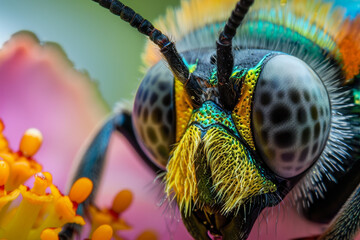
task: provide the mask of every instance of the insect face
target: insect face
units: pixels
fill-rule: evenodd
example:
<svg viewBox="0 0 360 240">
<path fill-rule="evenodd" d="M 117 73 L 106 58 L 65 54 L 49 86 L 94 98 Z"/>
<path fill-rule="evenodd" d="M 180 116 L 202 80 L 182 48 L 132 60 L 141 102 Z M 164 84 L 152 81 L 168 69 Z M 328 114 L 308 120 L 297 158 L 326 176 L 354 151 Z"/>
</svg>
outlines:
<svg viewBox="0 0 360 240">
<path fill-rule="evenodd" d="M 222 105 L 223 101 L 218 90 L 217 68 L 211 60 L 214 51 L 203 51 L 201 55 L 188 52 L 183 53 L 187 65 L 201 87 L 200 106 L 196 108 L 185 98 L 186 92 L 177 84 L 177 80 L 161 61 L 148 72 L 139 88 L 134 106 L 133 121 L 144 149 L 161 166 L 166 167 L 167 173 L 165 178 L 167 195 L 175 195 L 183 216 L 188 218 L 195 213 L 195 222 L 200 223 L 207 219 L 203 215 L 223 218 L 228 223 L 240 217 L 244 208 L 250 208 L 256 202 L 256 207 L 260 209 L 277 204 L 298 179 L 317 159 L 324 146 L 329 133 L 330 111 L 329 98 L 326 89 L 317 75 L 308 65 L 299 59 L 282 53 L 259 50 L 239 50 L 234 52 L 234 67 L 230 77 L 231 88 L 235 93 L 237 101 L 233 104 L 234 109 L 227 109 Z M 236 223 L 246 232 L 251 221 L 256 219 L 257 214 L 244 214 L 248 221 Z M 218 223 L 205 221 L 213 233 L 220 234 L 223 230 Z M 159 151 L 162 144 L 164 151 Z"/>
</svg>

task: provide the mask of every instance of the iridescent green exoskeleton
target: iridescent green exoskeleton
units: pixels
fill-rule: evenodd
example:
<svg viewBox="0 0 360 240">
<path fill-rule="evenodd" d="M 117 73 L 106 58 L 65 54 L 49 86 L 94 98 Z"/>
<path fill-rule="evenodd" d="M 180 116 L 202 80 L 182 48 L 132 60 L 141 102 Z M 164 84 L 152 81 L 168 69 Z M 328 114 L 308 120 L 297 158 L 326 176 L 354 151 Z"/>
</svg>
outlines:
<svg viewBox="0 0 360 240">
<path fill-rule="evenodd" d="M 104 126 L 88 148 L 75 178 L 86 176 L 98 182 L 111 132 L 116 130 L 123 133 L 145 162 L 163 178 L 165 195 L 170 201 L 176 200 L 185 226 L 195 239 L 209 239 L 213 237 L 225 239 L 246 239 L 263 208 L 278 205 L 289 192 L 293 191 L 296 202 L 308 213 L 319 213 L 309 217 L 318 221 L 327 221 L 328 215 L 334 216 L 348 197 L 349 201 L 323 238 L 346 239 L 353 237 L 359 227 L 348 217 L 349 213 L 360 214 L 356 191 L 350 198 L 360 179 L 354 177 L 359 166 L 359 105 L 352 94 L 358 94 L 360 61 L 359 21 L 344 20 L 341 12 L 320 1 L 263 1 L 243 0 L 239 1 L 191 0 L 181 8 L 170 13 L 159 24 L 177 40 L 176 45 L 150 23 L 128 7 L 117 1 L 105 0 L 95 0 L 150 38 L 155 45 L 147 45 L 145 57 L 149 69 L 138 89 L 132 114 L 125 112 L 116 113 Z M 327 208 L 326 214 L 317 207 L 319 196 L 324 196 L 333 206 Z M 348 186 L 345 191 L 335 194 L 337 180 Z M 207 7 L 202 9 L 197 8 L 206 2 Z M 164 59 L 158 57 L 159 49 Z M 344 200 L 336 200 L 337 195 Z"/>
</svg>

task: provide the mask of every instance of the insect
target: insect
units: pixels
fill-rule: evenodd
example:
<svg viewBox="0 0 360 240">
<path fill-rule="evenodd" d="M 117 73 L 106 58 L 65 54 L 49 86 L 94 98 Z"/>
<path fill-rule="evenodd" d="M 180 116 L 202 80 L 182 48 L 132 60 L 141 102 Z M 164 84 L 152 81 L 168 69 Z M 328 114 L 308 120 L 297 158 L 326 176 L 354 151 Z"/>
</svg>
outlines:
<svg viewBox="0 0 360 240">
<path fill-rule="evenodd" d="M 137 92 L 132 114 L 121 110 L 108 120 L 90 145 L 82 160 L 75 178 L 86 176 L 98 184 L 110 136 L 116 130 L 124 135 L 146 163 L 156 172 L 161 174 L 165 185 L 164 190 L 168 198 L 177 202 L 184 224 L 191 235 L 196 239 L 220 238 L 225 239 L 246 239 L 256 219 L 264 208 L 279 204 L 291 190 L 296 200 L 309 216 L 318 221 L 326 221 L 334 216 L 347 198 L 348 202 L 324 235 L 325 239 L 347 239 L 353 237 L 358 227 L 349 216 L 359 213 L 357 168 L 359 164 L 359 104 L 353 100 L 359 88 L 360 52 L 359 18 L 345 21 L 340 10 L 332 9 L 331 4 L 318 1 L 264 1 L 242 0 L 238 1 L 192 0 L 185 4 L 178 10 L 171 12 L 160 24 L 162 31 L 171 33 L 176 38 L 176 43 L 130 8 L 115 0 L 94 0 L 148 37 L 156 45 L 148 45 L 145 58 L 150 67 Z M 324 214 L 321 197 L 332 204 Z"/>
</svg>

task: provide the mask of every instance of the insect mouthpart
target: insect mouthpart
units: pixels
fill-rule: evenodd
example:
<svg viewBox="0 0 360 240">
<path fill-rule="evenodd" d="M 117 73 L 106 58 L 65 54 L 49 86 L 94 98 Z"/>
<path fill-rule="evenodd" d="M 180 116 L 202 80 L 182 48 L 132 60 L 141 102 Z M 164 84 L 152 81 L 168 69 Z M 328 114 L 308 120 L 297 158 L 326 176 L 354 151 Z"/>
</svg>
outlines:
<svg viewBox="0 0 360 240">
<path fill-rule="evenodd" d="M 169 162 L 167 166 L 167 173 L 165 177 L 166 187 L 166 193 L 168 197 L 172 196 L 177 200 L 180 210 L 185 217 L 190 217 L 195 208 L 207 214 L 215 214 L 223 216 L 238 215 L 241 208 L 254 197 L 263 194 L 276 191 L 277 187 L 271 180 L 267 179 L 255 164 L 253 156 L 247 147 L 240 139 L 230 115 L 223 110 L 211 101 L 207 101 L 199 109 L 194 110 L 188 127 L 184 135 L 171 154 Z"/>
</svg>

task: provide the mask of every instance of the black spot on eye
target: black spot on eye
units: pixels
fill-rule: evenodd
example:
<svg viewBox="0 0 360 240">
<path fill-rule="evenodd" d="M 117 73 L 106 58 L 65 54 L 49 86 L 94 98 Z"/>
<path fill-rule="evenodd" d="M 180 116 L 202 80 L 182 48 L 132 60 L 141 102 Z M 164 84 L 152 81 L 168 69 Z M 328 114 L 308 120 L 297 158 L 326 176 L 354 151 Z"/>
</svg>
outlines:
<svg viewBox="0 0 360 240">
<path fill-rule="evenodd" d="M 269 93 L 265 92 L 261 94 L 261 96 L 260 100 L 262 105 L 265 106 L 271 103 L 271 97 Z"/>
<path fill-rule="evenodd" d="M 157 77 L 153 76 L 155 77 L 152 77 L 151 81 L 151 85 L 154 85 L 157 80 Z"/>
<path fill-rule="evenodd" d="M 274 139 L 277 146 L 281 148 L 285 148 L 289 147 L 293 145 L 295 141 L 295 138 L 293 132 L 289 130 L 284 130 L 277 132 Z"/>
<path fill-rule="evenodd" d="M 318 148 L 318 142 L 316 142 L 313 146 L 312 150 L 312 154 L 315 154 Z"/>
<path fill-rule="evenodd" d="M 280 91 L 280 93 L 279 91 L 277 95 L 278 97 L 280 99 L 284 97 L 284 92 Z"/>
<path fill-rule="evenodd" d="M 166 141 L 169 139 L 170 131 L 170 130 L 167 126 L 163 125 L 161 127 L 161 135 L 163 140 Z"/>
<path fill-rule="evenodd" d="M 263 119 L 264 121 L 263 116 L 263 114 L 261 110 L 257 110 L 256 112 L 255 110 L 254 120 L 256 125 L 260 126 L 259 127 L 263 125 Z"/>
<path fill-rule="evenodd" d="M 142 108 L 140 104 L 137 106 L 137 111 L 136 111 L 138 116 L 142 115 L 141 114 Z"/>
<path fill-rule="evenodd" d="M 317 120 L 318 118 L 318 113 L 317 109 L 315 105 L 314 105 L 312 106 L 311 107 L 311 116 L 313 120 Z"/>
<path fill-rule="evenodd" d="M 308 102 L 310 101 L 310 95 L 308 91 L 305 91 L 303 92 L 305 100 Z"/>
<path fill-rule="evenodd" d="M 160 145 L 157 147 L 157 151 L 160 156 L 164 158 L 168 158 L 168 150 L 164 145 Z"/>
<path fill-rule="evenodd" d="M 310 138 L 310 129 L 311 128 L 307 127 L 303 130 L 302 135 L 301 141 L 303 145 L 304 145 L 309 142 Z"/>
<path fill-rule="evenodd" d="M 164 82 L 159 82 L 158 85 L 158 87 L 160 91 L 164 91 L 168 88 L 168 84 Z"/>
<path fill-rule="evenodd" d="M 285 153 L 282 153 L 281 156 L 282 161 L 287 162 L 292 162 L 294 160 L 294 156 L 295 156 L 294 152 L 289 152 Z"/>
<path fill-rule="evenodd" d="M 143 119 L 144 123 L 146 123 L 148 118 L 148 109 L 146 108 L 144 108 L 143 113 Z"/>
<path fill-rule="evenodd" d="M 150 104 L 153 105 L 156 101 L 158 99 L 158 95 L 156 93 L 152 93 L 150 99 Z"/>
<path fill-rule="evenodd" d="M 162 115 L 163 117 L 161 109 L 157 107 L 157 108 L 154 109 L 152 113 L 152 121 L 155 123 L 160 123 L 162 120 Z"/>
<path fill-rule="evenodd" d="M 210 60 L 210 64 L 215 65 L 217 61 L 216 56 L 216 54 L 212 54 L 214 55 L 211 55 Z"/>
<path fill-rule="evenodd" d="M 140 134 L 142 139 L 145 139 L 144 128 L 140 128 Z"/>
<path fill-rule="evenodd" d="M 270 119 L 273 124 L 280 124 L 285 122 L 289 120 L 291 116 L 291 113 L 289 109 L 285 106 L 281 105 L 276 105 L 278 106 L 273 107 L 271 112 L 270 115 Z"/>
<path fill-rule="evenodd" d="M 301 151 L 301 153 L 299 157 L 299 162 L 304 162 L 307 158 L 309 150 L 309 148 L 307 147 L 305 148 Z"/>
<path fill-rule="evenodd" d="M 150 126 L 148 126 L 147 129 L 147 134 L 148 138 L 152 143 L 156 143 L 158 139 L 157 138 L 156 133 L 152 127 Z"/>
<path fill-rule="evenodd" d="M 307 119 L 307 115 L 305 111 L 302 107 L 300 107 L 297 112 L 297 118 L 298 122 L 302 124 L 306 123 Z"/>
<path fill-rule="evenodd" d="M 171 108 L 170 108 L 167 113 L 167 120 L 169 125 L 172 125 L 173 121 L 173 112 Z"/>
<path fill-rule="evenodd" d="M 164 106 L 170 106 L 171 102 L 171 96 L 169 92 L 168 94 L 164 96 L 162 102 Z"/>
<path fill-rule="evenodd" d="M 314 127 L 314 137 L 316 140 L 319 136 L 320 132 L 320 124 L 321 123 L 317 122 Z"/>
<path fill-rule="evenodd" d="M 298 91 L 294 89 L 290 90 L 290 95 L 289 93 L 291 101 L 296 104 L 299 103 L 300 99 L 300 95 Z"/>
<path fill-rule="evenodd" d="M 142 102 L 145 102 L 147 98 L 148 95 L 148 91 L 145 90 L 142 98 Z"/>
</svg>

